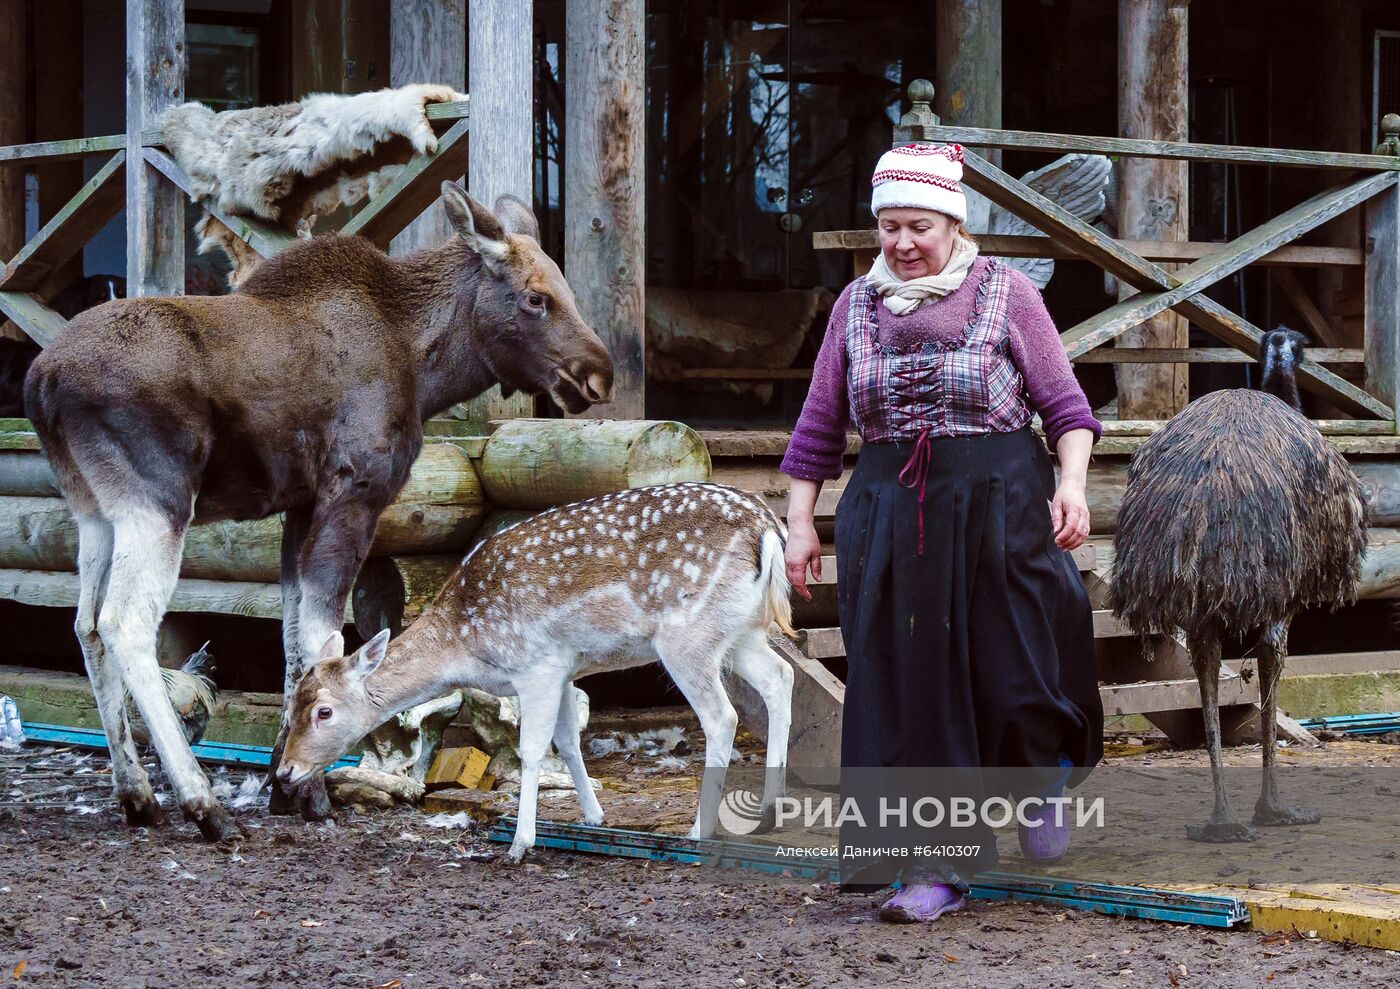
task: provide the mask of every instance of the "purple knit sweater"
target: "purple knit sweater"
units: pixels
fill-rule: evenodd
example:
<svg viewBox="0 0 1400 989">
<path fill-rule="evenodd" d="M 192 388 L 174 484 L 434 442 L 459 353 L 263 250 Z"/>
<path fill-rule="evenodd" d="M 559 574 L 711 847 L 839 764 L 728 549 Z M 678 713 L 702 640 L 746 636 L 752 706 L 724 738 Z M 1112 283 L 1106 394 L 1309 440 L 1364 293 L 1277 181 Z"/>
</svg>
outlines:
<svg viewBox="0 0 1400 989">
<path fill-rule="evenodd" d="M 1102 431 L 1064 353 L 1057 330 L 1035 286 L 1021 272 L 1010 270 L 1009 318 L 1011 355 L 1024 381 L 1031 411 L 1040 415 L 1052 451 L 1063 433 L 1082 428 L 1093 430 L 1096 443 Z M 849 416 L 845 338 L 851 289 L 849 284 L 834 306 L 813 371 L 811 386 L 780 469 L 788 476 L 810 480 L 829 480 L 841 477 Z M 894 316 L 882 303 L 876 307 L 879 339 L 900 348 L 932 340 L 949 341 L 960 339 L 974 303 L 977 286 L 986 274 L 989 259 L 979 256 L 961 287 L 938 300 L 926 302 L 905 317 Z"/>
</svg>

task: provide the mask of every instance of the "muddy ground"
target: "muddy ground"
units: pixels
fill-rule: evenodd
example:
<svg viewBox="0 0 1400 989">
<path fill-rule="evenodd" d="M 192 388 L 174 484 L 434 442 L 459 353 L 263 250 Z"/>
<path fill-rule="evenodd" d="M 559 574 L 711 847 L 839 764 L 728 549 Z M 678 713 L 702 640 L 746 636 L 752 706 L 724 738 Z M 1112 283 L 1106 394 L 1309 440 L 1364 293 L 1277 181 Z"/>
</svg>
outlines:
<svg viewBox="0 0 1400 989">
<path fill-rule="evenodd" d="M 268 818 L 257 804 L 237 812 L 250 837 L 234 847 L 210 847 L 183 821 L 147 831 L 127 829 L 100 779 L 102 760 L 47 753 L 67 781 L 86 781 L 81 804 L 68 791 L 48 806 L 10 802 L 0 813 L 0 985 L 123 987 L 370 987 L 532 986 L 799 987 L 920 985 L 1065 987 L 1115 986 L 1392 986 L 1400 982 L 1400 954 L 1292 936 L 1216 931 L 1027 905 L 977 902 L 929 927 L 892 927 L 874 917 L 878 898 L 795 881 L 721 879 L 702 869 L 535 850 L 523 867 L 489 859 L 501 850 L 474 831 L 431 827 L 425 814 L 409 808 L 362 817 L 346 811 L 335 827 Z M 0 758 L 0 774 L 15 780 L 38 755 Z"/>
</svg>

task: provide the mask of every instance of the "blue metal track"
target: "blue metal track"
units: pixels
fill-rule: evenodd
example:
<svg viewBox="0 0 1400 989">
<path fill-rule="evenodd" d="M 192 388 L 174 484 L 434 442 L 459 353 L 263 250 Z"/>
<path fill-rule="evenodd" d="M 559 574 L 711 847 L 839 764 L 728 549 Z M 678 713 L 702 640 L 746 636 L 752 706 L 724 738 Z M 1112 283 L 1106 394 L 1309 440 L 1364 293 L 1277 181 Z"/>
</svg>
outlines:
<svg viewBox="0 0 1400 989">
<path fill-rule="evenodd" d="M 778 846 L 719 840 L 698 840 L 647 832 L 542 821 L 537 823 L 537 846 L 561 850 L 684 864 L 701 863 L 722 868 L 734 868 L 791 878 L 831 882 L 840 881 L 836 863 L 830 856 L 782 855 Z M 1243 902 L 1233 897 L 1185 893 L 1141 887 L 1100 884 L 988 871 L 971 883 L 970 895 L 977 899 L 1038 902 L 1120 916 L 1226 929 L 1247 922 L 1250 916 Z M 487 835 L 493 841 L 509 843 L 514 836 L 515 818 L 502 817 Z"/>
<path fill-rule="evenodd" d="M 192 746 L 193 753 L 199 761 L 253 768 L 267 768 L 270 764 L 272 751 L 270 747 L 237 743 L 203 741 Z M 104 731 L 98 730 L 40 723 L 22 722 L 27 741 L 71 746 L 106 751 L 108 747 Z M 360 755 L 342 757 L 332 768 L 359 765 Z"/>
<path fill-rule="evenodd" d="M 1298 723 L 1311 732 L 1322 729 L 1341 732 L 1348 735 L 1368 735 L 1400 732 L 1400 712 L 1328 716 L 1306 719 Z"/>
</svg>

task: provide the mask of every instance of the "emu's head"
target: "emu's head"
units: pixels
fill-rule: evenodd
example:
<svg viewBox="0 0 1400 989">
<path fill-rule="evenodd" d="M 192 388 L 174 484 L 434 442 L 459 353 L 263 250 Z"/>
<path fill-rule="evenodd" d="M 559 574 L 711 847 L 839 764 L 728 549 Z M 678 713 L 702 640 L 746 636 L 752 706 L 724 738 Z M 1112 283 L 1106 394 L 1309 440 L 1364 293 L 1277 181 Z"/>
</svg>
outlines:
<svg viewBox="0 0 1400 989">
<path fill-rule="evenodd" d="M 1311 343 L 1305 335 L 1282 325 L 1261 335 L 1259 350 L 1259 362 L 1261 366 L 1260 389 L 1275 395 L 1301 412 L 1301 403 L 1296 383 L 1296 370 L 1304 359 L 1305 348 Z"/>
<path fill-rule="evenodd" d="M 290 725 L 277 775 L 285 784 L 296 786 L 317 770 L 333 763 L 385 719 L 367 689 L 367 680 L 384 659 L 389 638 L 389 631 L 385 629 L 350 656 L 344 656 L 344 641 L 339 633 L 333 634 L 323 647 L 316 663 L 303 676 L 295 689 L 290 711 Z"/>
<path fill-rule="evenodd" d="M 579 314 L 575 298 L 560 269 L 540 246 L 538 224 L 529 206 L 513 196 L 500 196 L 490 211 L 454 182 L 443 182 L 442 193 L 447 216 L 460 237 L 482 258 L 482 277 L 477 281 L 474 300 L 464 300 L 458 311 L 477 355 L 484 360 L 507 396 L 516 390 L 533 394 L 548 393 L 570 413 L 581 413 L 593 404 L 609 401 L 613 382 L 613 361 L 596 333 Z"/>
</svg>

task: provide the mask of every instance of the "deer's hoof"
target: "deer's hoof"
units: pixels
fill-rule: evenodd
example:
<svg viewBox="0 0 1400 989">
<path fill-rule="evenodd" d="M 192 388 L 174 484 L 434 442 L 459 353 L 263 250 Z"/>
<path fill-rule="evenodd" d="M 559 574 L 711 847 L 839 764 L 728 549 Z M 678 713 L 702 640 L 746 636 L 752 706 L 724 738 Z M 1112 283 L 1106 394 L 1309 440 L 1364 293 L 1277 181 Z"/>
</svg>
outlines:
<svg viewBox="0 0 1400 989">
<path fill-rule="evenodd" d="M 229 840 L 246 838 L 246 834 L 233 816 L 219 802 L 215 801 L 206 806 L 186 808 L 185 813 L 188 818 L 194 821 L 205 839 L 211 843 L 216 843 Z"/>
<path fill-rule="evenodd" d="M 314 777 L 308 780 L 302 785 L 299 797 L 299 808 L 302 818 L 309 822 L 321 822 L 329 819 L 333 816 L 332 807 L 326 789 L 323 774 L 317 773 Z"/>
<path fill-rule="evenodd" d="M 528 853 L 531 846 L 521 842 L 517 841 L 512 843 L 504 859 L 510 864 L 515 865 L 522 863 Z"/>
<path fill-rule="evenodd" d="M 123 795 L 118 798 L 125 815 L 128 825 L 132 827 L 157 827 L 163 822 L 164 816 L 162 809 L 152 793 Z"/>
<path fill-rule="evenodd" d="M 1257 826 L 1270 827 L 1309 825 L 1318 823 L 1322 816 L 1317 812 L 1296 806 L 1270 806 L 1257 805 L 1251 823 Z"/>
<path fill-rule="evenodd" d="M 1208 822 L 1204 824 L 1186 825 L 1186 835 L 1189 840 L 1210 843 L 1234 843 L 1251 842 L 1258 839 L 1259 833 L 1249 826 L 1233 821 L 1224 822 Z"/>
</svg>

